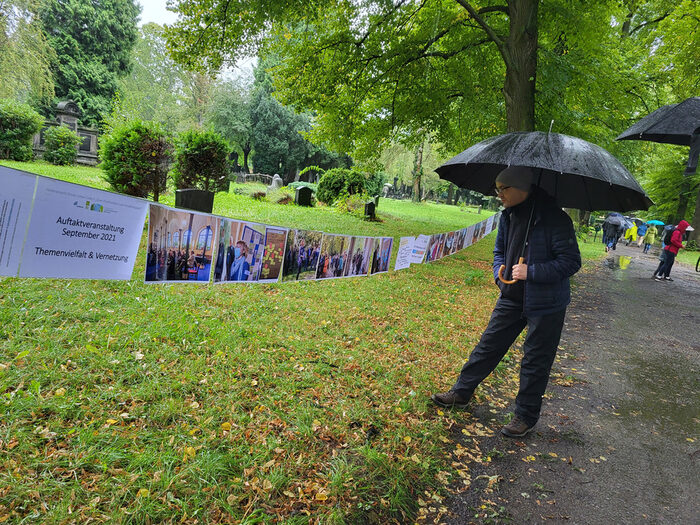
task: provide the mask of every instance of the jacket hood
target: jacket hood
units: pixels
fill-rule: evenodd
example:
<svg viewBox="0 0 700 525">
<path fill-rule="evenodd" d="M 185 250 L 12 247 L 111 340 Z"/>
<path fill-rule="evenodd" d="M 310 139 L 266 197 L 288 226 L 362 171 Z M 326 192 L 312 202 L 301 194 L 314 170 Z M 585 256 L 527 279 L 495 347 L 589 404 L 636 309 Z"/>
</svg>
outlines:
<svg viewBox="0 0 700 525">
<path fill-rule="evenodd" d="M 686 230 L 689 226 L 689 224 L 687 221 L 683 220 L 681 220 L 678 225 L 677 228 L 680 232 L 682 234 L 684 234 Z"/>
</svg>

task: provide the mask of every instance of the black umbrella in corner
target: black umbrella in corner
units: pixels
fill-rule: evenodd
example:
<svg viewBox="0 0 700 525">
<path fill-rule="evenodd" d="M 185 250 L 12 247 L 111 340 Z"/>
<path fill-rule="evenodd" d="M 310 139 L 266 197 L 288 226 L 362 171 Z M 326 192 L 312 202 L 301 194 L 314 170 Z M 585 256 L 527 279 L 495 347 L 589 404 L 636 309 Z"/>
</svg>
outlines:
<svg viewBox="0 0 700 525">
<path fill-rule="evenodd" d="M 538 185 L 557 200 L 559 206 L 587 210 L 610 210 L 627 211 L 648 209 L 653 203 L 629 171 L 611 154 L 601 147 L 578 138 L 556 133 L 532 132 L 512 132 L 487 139 L 470 147 L 435 170 L 440 177 L 461 187 L 488 194 L 495 188 L 495 179 L 500 171 L 511 165 L 533 168 Z"/>
<path fill-rule="evenodd" d="M 663 106 L 643 118 L 619 135 L 615 140 L 642 140 L 663 143 L 690 146 L 690 153 L 685 174 L 689 175 L 695 173 L 700 152 L 700 97 L 691 97 L 680 103 Z"/>
</svg>

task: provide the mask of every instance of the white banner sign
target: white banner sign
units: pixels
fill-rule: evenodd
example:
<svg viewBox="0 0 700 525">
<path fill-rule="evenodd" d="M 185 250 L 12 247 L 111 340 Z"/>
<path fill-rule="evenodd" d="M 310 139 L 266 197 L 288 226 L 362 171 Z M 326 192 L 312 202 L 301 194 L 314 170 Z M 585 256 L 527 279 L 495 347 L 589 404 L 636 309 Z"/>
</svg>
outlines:
<svg viewBox="0 0 700 525">
<path fill-rule="evenodd" d="M 31 209 L 32 201 L 37 180 L 37 176 L 28 174 L 0 166 L 0 276 L 17 276 L 20 262 L 22 247 Z"/>
<path fill-rule="evenodd" d="M 130 197 L 56 180 L 41 177 L 38 183 L 32 216 L 20 268 L 20 277 L 39 277 L 97 279 L 130 279 L 143 230 L 148 202 Z"/>
</svg>

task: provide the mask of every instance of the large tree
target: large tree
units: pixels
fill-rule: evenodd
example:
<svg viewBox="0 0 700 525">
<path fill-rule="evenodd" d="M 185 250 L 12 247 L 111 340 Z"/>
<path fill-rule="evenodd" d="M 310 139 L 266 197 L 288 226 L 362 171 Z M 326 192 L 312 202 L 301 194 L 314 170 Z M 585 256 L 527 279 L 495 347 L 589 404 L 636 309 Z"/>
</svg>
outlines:
<svg viewBox="0 0 700 525">
<path fill-rule="evenodd" d="M 137 20 L 141 8 L 132 0 L 104 0 L 96 1 L 74 0 L 45 0 L 40 11 L 44 31 L 57 56 L 53 66 L 56 96 L 60 99 L 73 99 L 83 111 L 82 123 L 95 126 L 109 110 L 111 100 L 117 90 L 117 79 L 129 73 L 131 66 L 131 52 L 137 37 Z"/>
<path fill-rule="evenodd" d="M 238 155 L 242 156 L 242 170 L 249 173 L 249 157 L 253 147 L 253 133 L 251 117 L 251 87 L 234 80 L 225 80 L 215 86 L 209 107 L 205 116 L 205 123 L 212 126 L 218 133 L 228 140 Z"/>
</svg>

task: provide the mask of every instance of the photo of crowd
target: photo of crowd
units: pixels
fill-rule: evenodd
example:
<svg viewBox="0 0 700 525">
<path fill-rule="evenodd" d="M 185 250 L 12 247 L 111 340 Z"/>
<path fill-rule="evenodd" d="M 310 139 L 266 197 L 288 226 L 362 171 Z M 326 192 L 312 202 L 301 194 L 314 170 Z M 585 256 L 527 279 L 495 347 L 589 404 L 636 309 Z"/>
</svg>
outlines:
<svg viewBox="0 0 700 525">
<path fill-rule="evenodd" d="M 317 279 L 338 278 L 343 276 L 347 265 L 350 264 L 349 250 L 351 237 L 349 236 L 330 234 L 323 234 L 322 246 L 316 274 Z"/>
<path fill-rule="evenodd" d="M 284 261 L 282 275 L 282 281 L 301 280 L 311 280 L 316 278 L 316 269 L 319 259 L 323 234 L 322 232 L 305 230 L 290 230 L 287 236 L 286 249 L 284 255 Z"/>
<path fill-rule="evenodd" d="M 173 209 L 151 204 L 149 210 L 148 251 L 146 261 L 145 281 L 152 282 L 184 281 L 204 283 L 210 282 L 213 250 L 215 245 L 219 219 L 214 216 Z"/>
<path fill-rule="evenodd" d="M 474 225 L 474 229 L 472 235 L 471 244 L 473 244 L 477 242 L 482 238 L 484 230 L 485 222 L 486 221 Z"/>
<path fill-rule="evenodd" d="M 348 277 L 355 276 L 367 276 L 369 272 L 373 248 L 373 244 L 374 238 L 357 236 L 359 237 L 352 237 L 350 241 L 350 245 L 348 250 L 349 258 L 345 265 L 344 276 Z"/>
<path fill-rule="evenodd" d="M 372 275 L 374 274 L 388 272 L 391 253 L 393 245 L 393 238 L 389 237 L 382 238 L 374 238 L 372 245 L 372 261 L 370 273 Z"/>
<path fill-rule="evenodd" d="M 432 235 L 427 248 L 425 262 L 430 262 L 441 259 L 443 256 L 445 246 L 446 234 L 444 233 Z"/>
<path fill-rule="evenodd" d="M 221 225 L 219 231 L 219 241 L 214 276 L 214 282 L 249 282 L 258 280 L 265 248 L 266 225 L 228 219 L 221 219 Z"/>
</svg>

